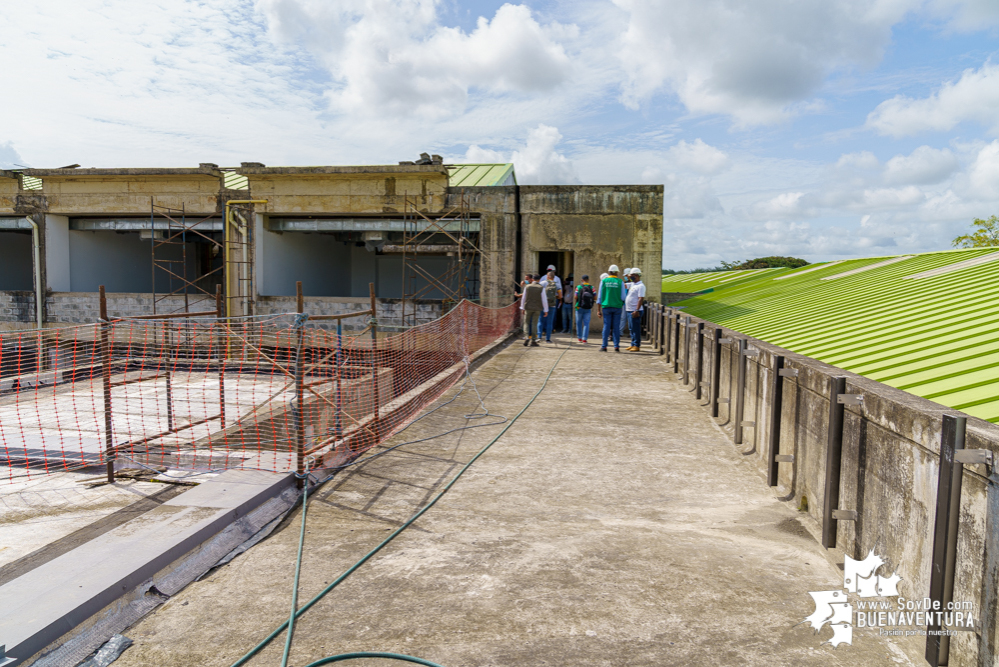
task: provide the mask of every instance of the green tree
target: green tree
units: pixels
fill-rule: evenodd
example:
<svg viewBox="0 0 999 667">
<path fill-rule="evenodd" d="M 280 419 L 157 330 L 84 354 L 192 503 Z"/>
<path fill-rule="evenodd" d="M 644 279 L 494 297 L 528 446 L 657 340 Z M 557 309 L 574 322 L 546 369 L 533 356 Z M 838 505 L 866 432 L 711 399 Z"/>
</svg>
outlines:
<svg viewBox="0 0 999 667">
<path fill-rule="evenodd" d="M 968 248 L 999 246 L 999 216 L 993 215 L 988 219 L 975 219 L 972 224 L 975 229 L 971 234 L 966 234 L 956 237 L 951 244 L 955 247 Z"/>
<path fill-rule="evenodd" d="M 756 269 L 786 267 L 793 268 L 799 268 L 810 264 L 805 260 L 798 258 L 779 256 L 771 256 L 741 261 L 743 262 L 722 262 L 722 266 L 728 270 L 733 270 Z"/>
</svg>

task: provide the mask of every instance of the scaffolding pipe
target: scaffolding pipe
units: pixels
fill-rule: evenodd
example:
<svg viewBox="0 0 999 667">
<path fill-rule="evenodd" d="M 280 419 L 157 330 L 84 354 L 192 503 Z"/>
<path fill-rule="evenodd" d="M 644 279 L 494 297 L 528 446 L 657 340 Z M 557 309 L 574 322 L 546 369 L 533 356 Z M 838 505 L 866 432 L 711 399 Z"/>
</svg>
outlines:
<svg viewBox="0 0 999 667">
<path fill-rule="evenodd" d="M 43 327 L 43 292 L 40 247 L 40 229 L 38 223 L 29 216 L 24 219 L 32 226 L 32 239 L 34 276 L 36 319 L 37 329 L 41 330 Z M 36 368 L 37 372 L 41 372 L 41 356 L 36 362 Z"/>
</svg>

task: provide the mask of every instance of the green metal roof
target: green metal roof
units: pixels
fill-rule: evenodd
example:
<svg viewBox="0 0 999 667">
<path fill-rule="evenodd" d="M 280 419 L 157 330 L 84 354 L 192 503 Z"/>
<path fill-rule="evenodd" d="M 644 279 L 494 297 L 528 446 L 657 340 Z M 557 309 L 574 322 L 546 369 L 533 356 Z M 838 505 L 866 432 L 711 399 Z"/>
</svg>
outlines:
<svg viewBox="0 0 999 667">
<path fill-rule="evenodd" d="M 766 273 L 772 275 L 778 271 L 787 271 L 787 268 L 769 268 L 767 269 L 737 270 L 667 275 L 662 277 L 662 292 L 683 293 L 696 293 L 708 291 L 724 286 L 730 286 L 746 280 L 754 279 Z"/>
<path fill-rule="evenodd" d="M 513 163 L 503 164 L 465 164 L 449 165 L 449 187 L 499 186 L 516 184 L 516 180 Z"/>
<path fill-rule="evenodd" d="M 999 414 L 999 248 L 978 248 L 903 256 L 868 258 L 827 263 L 774 273 L 754 272 L 755 276 L 714 287 L 713 291 L 671 305 L 685 306 L 684 312 L 998 424 Z"/>
</svg>

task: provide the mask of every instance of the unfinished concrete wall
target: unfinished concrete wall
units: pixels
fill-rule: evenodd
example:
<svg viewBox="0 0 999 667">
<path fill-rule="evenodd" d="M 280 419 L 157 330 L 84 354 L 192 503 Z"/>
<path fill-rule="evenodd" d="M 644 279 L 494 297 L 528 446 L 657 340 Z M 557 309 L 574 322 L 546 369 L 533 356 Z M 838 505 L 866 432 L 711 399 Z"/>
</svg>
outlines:
<svg viewBox="0 0 999 667">
<path fill-rule="evenodd" d="M 223 176 L 216 168 L 207 166 L 193 169 L 28 169 L 23 173 L 42 179 L 42 191 L 33 194 L 32 202 L 40 194 L 44 202 L 43 210 L 50 213 L 71 215 L 78 214 L 150 213 L 151 197 L 157 205 L 186 210 L 187 214 L 209 214 L 219 210 Z"/>
<path fill-rule="evenodd" d="M 528 267 L 537 266 L 538 252 L 553 251 L 574 251 L 574 275 L 589 274 L 593 282 L 613 263 L 622 269 L 633 266 L 641 268 L 648 281 L 657 282 L 661 274 L 663 186 L 520 186 L 520 207 L 522 218 L 522 265 Z M 659 290 L 655 287 L 646 294 L 649 301 L 659 302 Z"/>
<path fill-rule="evenodd" d="M 480 267 L 480 296 L 482 305 L 492 308 L 500 307 L 512 302 L 517 278 L 517 252 L 520 228 L 518 211 L 517 188 L 513 186 L 492 187 L 450 188 L 448 206 L 457 206 L 462 195 L 469 199 L 470 210 L 478 214 L 481 228 L 479 242 L 483 255 Z"/>
<path fill-rule="evenodd" d="M 743 444 L 735 446 L 752 459 L 765 476 L 768 463 L 768 438 L 772 428 L 769 418 L 773 397 L 774 356 L 785 356 L 785 368 L 798 370 L 798 378 L 784 377 L 779 454 L 794 455 L 794 462 L 779 464 L 778 496 L 795 504 L 821 525 L 824 499 L 831 377 L 846 377 L 846 392 L 864 395 L 862 406 L 845 406 L 839 509 L 856 509 L 858 520 L 837 522 L 837 546 L 854 559 L 863 559 L 872 548 L 902 577 L 898 592 L 907 599 L 923 599 L 929 593 L 942 415 L 946 413 L 968 417 L 967 449 L 986 448 L 999 455 L 999 427 L 936 403 L 724 328 L 723 336 L 746 339 L 758 356 L 745 358 L 746 382 L 743 420 L 756 423 L 743 429 Z M 992 564 L 999 558 L 999 529 L 999 504 L 999 489 L 983 465 L 964 466 L 954 601 L 972 601 L 975 621 L 993 648 L 999 640 L 996 624 L 996 580 L 999 574 Z M 736 341 L 722 345 L 719 396 L 731 402 L 719 405 L 720 425 L 734 436 L 739 355 Z M 995 648 L 980 658 L 977 633 L 959 632 L 952 640 L 951 665 L 994 664 Z M 696 361 L 696 330 L 682 327 L 678 346 L 681 372 L 689 356 L 689 387 L 694 388 Z M 705 339 L 702 356 L 705 382 L 711 379 L 712 343 Z M 926 637 L 907 639 L 911 653 L 918 655 Z M 709 387 L 702 402 L 708 410 Z"/>
<path fill-rule="evenodd" d="M 0 170 L 0 213 L 5 215 L 14 214 L 15 210 L 16 197 L 19 191 L 19 181 L 16 174 L 8 171 Z"/>
<path fill-rule="evenodd" d="M 251 199 L 266 199 L 268 203 L 255 205 L 255 212 L 292 214 L 298 213 L 404 213 L 406 209 L 405 201 L 407 197 L 414 201 L 419 209 L 429 213 L 442 211 L 447 185 L 447 169 L 441 165 L 413 166 L 318 167 L 249 167 L 240 169 L 239 173 L 248 177 Z"/>
<path fill-rule="evenodd" d="M 370 309 L 370 299 L 366 297 L 310 297 L 305 299 L 305 312 L 316 315 L 335 315 L 366 310 Z M 265 315 L 295 312 L 297 306 L 295 297 L 279 296 L 275 297 L 261 297 L 256 304 L 256 314 Z M 401 300 L 378 298 L 377 303 L 379 322 L 384 325 L 401 325 Z M 439 301 L 418 301 L 416 305 L 416 324 L 428 323 L 442 316 L 442 305 Z M 351 331 L 363 329 L 367 326 L 367 316 L 343 320 L 343 329 Z M 309 325 L 319 328 L 336 329 L 335 322 L 317 322 Z M 407 312 L 412 314 L 412 306 L 408 306 Z"/>
<path fill-rule="evenodd" d="M 304 294 L 308 296 L 351 296 L 351 265 L 352 245 L 339 241 L 332 235 L 317 233 L 286 232 L 280 233 L 268 231 L 265 223 L 258 227 L 256 242 L 257 246 L 257 293 L 263 296 L 294 296 L 296 292 L 296 281 L 302 281 Z"/>
</svg>

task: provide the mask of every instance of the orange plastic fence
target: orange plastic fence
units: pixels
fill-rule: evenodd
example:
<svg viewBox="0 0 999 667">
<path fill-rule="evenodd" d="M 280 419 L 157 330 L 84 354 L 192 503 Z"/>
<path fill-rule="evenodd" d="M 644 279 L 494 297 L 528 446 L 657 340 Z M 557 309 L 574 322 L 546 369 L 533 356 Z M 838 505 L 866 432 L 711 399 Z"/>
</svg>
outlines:
<svg viewBox="0 0 999 667">
<path fill-rule="evenodd" d="M 241 468 L 281 471 L 340 465 L 391 436 L 462 377 L 469 356 L 513 329 L 518 315 L 515 305 L 491 310 L 464 300 L 438 320 L 392 335 L 342 334 L 329 322 L 316 323 L 296 314 L 246 319 L 120 320 L 77 327 L 0 334 L 0 473 L 10 482 L 30 476 L 106 465 L 110 459 L 117 469 L 140 467 L 205 471 Z"/>
</svg>

